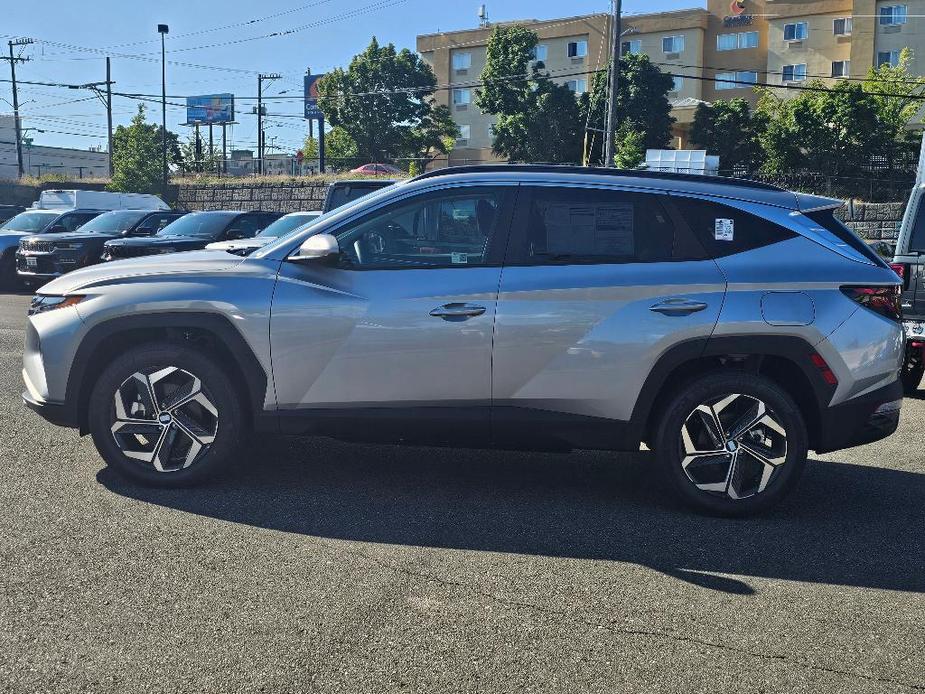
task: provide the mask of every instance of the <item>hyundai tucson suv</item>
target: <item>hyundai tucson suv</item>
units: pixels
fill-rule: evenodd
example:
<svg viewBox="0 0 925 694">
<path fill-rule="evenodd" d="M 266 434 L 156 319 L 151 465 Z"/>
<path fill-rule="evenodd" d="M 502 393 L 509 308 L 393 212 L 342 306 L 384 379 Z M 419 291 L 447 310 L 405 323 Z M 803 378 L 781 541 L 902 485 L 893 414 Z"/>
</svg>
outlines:
<svg viewBox="0 0 925 694">
<path fill-rule="evenodd" d="M 115 259 L 202 249 L 211 242 L 226 240 L 250 238 L 281 216 L 282 213 L 258 211 L 203 211 L 190 213 L 169 224 L 152 236 L 141 238 L 114 239 L 106 242 L 103 247 L 102 260 L 107 261 Z"/>
<path fill-rule="evenodd" d="M 227 467 L 251 432 L 328 435 L 346 440 L 538 450 L 593 449 L 635 451 L 645 442 L 668 489 L 699 511 L 727 515 L 753 514 L 779 502 L 796 484 L 810 451 L 825 452 L 878 440 L 896 430 L 903 397 L 898 375 L 904 352 L 897 277 L 883 261 L 831 215 L 840 202 L 735 179 L 556 166 L 492 165 L 441 169 L 363 197 L 242 258 L 216 250 L 131 260 L 79 269 L 44 286 L 31 304 L 24 358 L 25 403 L 51 421 L 91 435 L 105 463 L 142 484 L 187 486 Z"/>
<path fill-rule="evenodd" d="M 124 237 L 150 236 L 185 214 L 181 212 L 158 210 L 116 210 L 101 214 L 80 227 L 76 232 L 32 235 L 21 238 L 16 256 L 17 273 L 25 280 L 45 281 L 75 269 L 100 262 L 103 245 L 107 240 Z"/>
</svg>

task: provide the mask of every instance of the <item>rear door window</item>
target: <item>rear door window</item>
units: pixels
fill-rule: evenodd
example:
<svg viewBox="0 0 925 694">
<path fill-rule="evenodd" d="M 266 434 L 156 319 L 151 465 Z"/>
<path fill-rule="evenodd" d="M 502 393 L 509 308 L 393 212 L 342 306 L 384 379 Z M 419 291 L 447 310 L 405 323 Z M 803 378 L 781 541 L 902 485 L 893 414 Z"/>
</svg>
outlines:
<svg viewBox="0 0 925 694">
<path fill-rule="evenodd" d="M 648 263 L 703 258 L 703 250 L 679 229 L 669 208 L 668 196 L 610 189 L 558 187 L 525 187 L 521 195 L 517 219 L 510 243 L 506 265 Z"/>
</svg>

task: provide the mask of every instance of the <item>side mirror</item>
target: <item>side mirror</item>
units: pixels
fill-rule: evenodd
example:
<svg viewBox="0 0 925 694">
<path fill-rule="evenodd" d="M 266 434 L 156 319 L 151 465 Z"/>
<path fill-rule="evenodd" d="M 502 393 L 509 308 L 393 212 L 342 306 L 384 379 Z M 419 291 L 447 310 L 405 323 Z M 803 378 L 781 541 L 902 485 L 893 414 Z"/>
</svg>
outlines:
<svg viewBox="0 0 925 694">
<path fill-rule="evenodd" d="M 310 237 L 304 241 L 297 252 L 291 259 L 295 261 L 310 261 L 338 255 L 340 251 L 337 240 L 333 235 L 327 234 L 317 234 Z"/>
</svg>

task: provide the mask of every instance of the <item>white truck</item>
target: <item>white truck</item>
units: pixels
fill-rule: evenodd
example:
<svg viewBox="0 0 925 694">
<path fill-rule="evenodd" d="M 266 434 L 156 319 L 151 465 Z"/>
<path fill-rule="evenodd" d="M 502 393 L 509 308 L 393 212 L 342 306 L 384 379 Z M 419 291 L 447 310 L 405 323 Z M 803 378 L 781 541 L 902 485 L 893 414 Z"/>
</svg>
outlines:
<svg viewBox="0 0 925 694">
<path fill-rule="evenodd" d="M 151 194 L 129 193 L 72 189 L 70 190 L 47 190 L 41 192 L 38 200 L 32 205 L 33 209 L 51 210 L 82 209 L 107 211 L 125 209 L 137 210 L 146 209 L 158 210 L 170 208 L 160 197 Z"/>
</svg>

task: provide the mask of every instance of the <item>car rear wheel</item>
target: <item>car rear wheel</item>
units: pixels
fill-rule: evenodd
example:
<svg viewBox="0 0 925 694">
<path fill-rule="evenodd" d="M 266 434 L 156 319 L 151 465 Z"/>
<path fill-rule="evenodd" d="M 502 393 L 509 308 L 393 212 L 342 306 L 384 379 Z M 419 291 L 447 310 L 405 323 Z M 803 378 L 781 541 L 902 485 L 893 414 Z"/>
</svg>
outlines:
<svg viewBox="0 0 925 694">
<path fill-rule="evenodd" d="M 243 419 L 239 399 L 229 376 L 210 357 L 181 344 L 159 343 L 129 350 L 103 371 L 91 394 L 89 406 L 89 421 L 94 443 L 106 463 L 121 473 L 143 484 L 176 487 L 194 484 L 227 467 L 244 439 L 242 432 Z"/>
<path fill-rule="evenodd" d="M 655 442 L 659 466 L 672 491 L 688 505 L 704 513 L 728 516 L 742 516 L 761 512 L 780 502 L 795 486 L 805 464 L 807 453 L 807 433 L 802 415 L 792 398 L 773 382 L 757 375 L 741 372 L 721 373 L 704 375 L 680 388 L 662 413 Z"/>
</svg>

